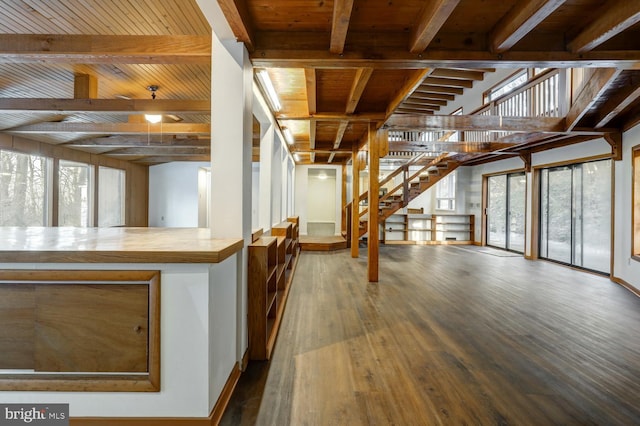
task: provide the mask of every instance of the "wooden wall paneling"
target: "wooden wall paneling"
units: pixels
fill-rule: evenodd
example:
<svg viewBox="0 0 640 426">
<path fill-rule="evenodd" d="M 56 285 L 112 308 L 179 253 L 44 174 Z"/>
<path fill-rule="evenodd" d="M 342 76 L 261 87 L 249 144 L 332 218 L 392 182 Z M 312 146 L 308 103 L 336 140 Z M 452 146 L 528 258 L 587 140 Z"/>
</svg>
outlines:
<svg viewBox="0 0 640 426">
<path fill-rule="evenodd" d="M 34 311 L 35 301 L 33 285 L 9 284 L 1 284 L 0 289 L 0 349 L 0 369 L 32 369 L 34 365 Z"/>
<path fill-rule="evenodd" d="M 146 372 L 148 368 L 147 361 L 147 349 L 149 312 L 148 311 L 149 290 L 147 285 L 132 284 L 86 285 L 82 284 L 45 284 L 36 286 L 35 370 L 42 372 Z"/>
</svg>

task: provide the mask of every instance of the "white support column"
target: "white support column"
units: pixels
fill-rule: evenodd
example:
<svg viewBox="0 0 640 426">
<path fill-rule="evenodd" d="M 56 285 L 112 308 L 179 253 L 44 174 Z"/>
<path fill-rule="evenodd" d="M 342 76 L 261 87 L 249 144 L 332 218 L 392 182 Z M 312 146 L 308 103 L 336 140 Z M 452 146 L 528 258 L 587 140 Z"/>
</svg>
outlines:
<svg viewBox="0 0 640 426">
<path fill-rule="evenodd" d="M 252 103 L 253 99 L 252 84 L 252 67 L 244 45 L 233 40 L 220 41 L 214 33 L 212 40 L 212 82 L 211 105 L 211 190 L 210 229 L 212 238 L 244 238 L 246 245 L 251 241 L 252 191 Z M 237 345 L 235 352 L 236 360 L 240 361 L 248 345 L 247 328 L 247 247 L 239 255 L 237 266 Z M 233 327 L 227 323 L 224 327 Z"/>
</svg>

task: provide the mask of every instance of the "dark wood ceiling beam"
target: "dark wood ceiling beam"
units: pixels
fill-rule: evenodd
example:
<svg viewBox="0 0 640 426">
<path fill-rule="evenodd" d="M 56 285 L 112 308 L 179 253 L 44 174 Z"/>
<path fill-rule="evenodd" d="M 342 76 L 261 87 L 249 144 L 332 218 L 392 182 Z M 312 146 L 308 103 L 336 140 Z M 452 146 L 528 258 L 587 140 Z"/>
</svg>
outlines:
<svg viewBox="0 0 640 426">
<path fill-rule="evenodd" d="M 422 109 L 426 109 L 434 111 L 438 111 L 440 110 L 440 106 L 436 105 L 432 105 L 428 103 L 414 102 L 410 101 L 412 100 L 408 100 L 402 103 L 400 107 L 413 108 Z"/>
<path fill-rule="evenodd" d="M 188 135 L 210 135 L 210 124 L 206 123 L 165 123 L 159 124 L 137 123 L 88 123 L 66 122 L 47 122 L 16 127 L 4 130 L 5 133 L 20 134 L 66 133 L 77 133 L 106 135 L 111 134 L 136 135 L 144 134 L 151 135 Z"/>
<path fill-rule="evenodd" d="M 424 2 L 423 9 L 415 27 L 411 34 L 409 49 L 410 53 L 420 53 L 426 49 L 458 4 L 460 0 L 435 0 L 433 1 Z"/>
<path fill-rule="evenodd" d="M 353 6 L 353 0 L 334 0 L 334 2 L 330 46 L 329 50 L 331 53 L 340 54 L 343 52 L 345 44 Z"/>
<path fill-rule="evenodd" d="M 163 156 L 144 156 L 137 158 L 129 160 L 134 163 L 145 164 L 159 164 L 171 162 L 176 161 L 190 161 L 205 162 L 210 161 L 210 155 L 204 155 L 182 156 L 165 155 Z"/>
<path fill-rule="evenodd" d="M 389 141 L 389 151 L 416 151 L 420 152 L 431 151 L 446 151 L 472 153 L 483 153 L 494 152 L 514 147 L 514 144 L 502 142 L 476 142 L 470 141 L 445 143 L 436 141 L 426 142 L 391 141 Z"/>
<path fill-rule="evenodd" d="M 397 93 L 395 97 L 391 100 L 387 106 L 385 116 L 385 120 L 392 115 L 395 110 L 421 85 L 424 80 L 432 71 L 431 69 L 424 69 L 420 70 L 417 70 L 406 80 L 404 85 Z"/>
<path fill-rule="evenodd" d="M 159 156 L 163 155 L 180 156 L 203 155 L 210 153 L 210 148 L 203 148 L 175 147 L 166 145 L 168 146 L 131 147 L 117 149 L 104 153 L 105 155 L 116 156 L 140 155 L 151 156 Z"/>
<path fill-rule="evenodd" d="M 329 52 L 303 49 L 293 50 L 274 46 L 273 49 L 256 49 L 251 56 L 254 67 L 287 68 L 358 68 L 369 67 L 375 69 L 414 69 L 460 67 L 529 68 L 549 67 L 554 68 L 589 67 L 597 68 L 608 67 L 618 67 L 624 69 L 636 68 L 639 61 L 637 50 L 623 50 L 607 51 L 597 50 L 581 53 L 575 53 L 564 51 L 509 51 L 502 53 L 492 53 L 488 51 L 458 50 L 441 50 L 431 49 L 417 55 L 402 51 L 392 47 L 382 47 L 378 49 L 349 50 L 340 55 L 333 54 Z M 295 37 L 294 33 L 289 37 Z"/>
<path fill-rule="evenodd" d="M 636 0 L 618 0 L 612 5 L 608 2 L 596 19 L 592 22 L 568 44 L 569 50 L 575 53 L 582 53 L 590 51 L 640 21 L 640 3 Z"/>
<path fill-rule="evenodd" d="M 103 63 L 132 64 L 196 64 L 211 65 L 211 36 L 189 35 L 96 35 L 0 34 L 0 63 L 29 63 L 33 62 L 98 64 Z"/>
<path fill-rule="evenodd" d="M 125 114 L 139 113 L 180 114 L 210 114 L 211 102 L 207 100 L 140 99 L 64 99 L 42 98 L 0 98 L 0 111 L 5 112 L 77 113 L 102 113 Z"/>
<path fill-rule="evenodd" d="M 433 77 L 429 76 L 424 80 L 423 84 L 428 85 L 433 85 L 450 87 L 463 88 L 473 88 L 473 81 L 468 80 L 464 80 L 453 78 L 447 78 Z"/>
<path fill-rule="evenodd" d="M 420 90 L 416 90 L 411 97 L 417 97 L 421 99 L 441 100 L 446 102 L 447 101 L 451 101 L 455 100 L 455 95 L 444 93 L 439 93 L 427 92 Z"/>
<path fill-rule="evenodd" d="M 356 70 L 356 75 L 353 83 L 350 90 L 347 101 L 346 113 L 349 114 L 354 113 L 362 95 L 371 76 L 373 72 L 373 68 L 360 68 Z"/>
<path fill-rule="evenodd" d="M 591 107 L 599 101 L 601 97 L 622 72 L 614 68 L 604 68 L 594 71 L 588 82 L 584 86 L 571 106 L 566 117 L 566 128 L 568 132 L 574 129 L 574 128 Z"/>
<path fill-rule="evenodd" d="M 464 93 L 464 89 L 460 88 L 439 86 L 423 84 L 416 89 L 415 93 L 441 93 L 447 95 L 460 95 Z"/>
<path fill-rule="evenodd" d="M 494 52 L 503 52 L 509 50 L 519 41 L 556 10 L 560 6 L 566 1 L 564 0 L 520 0 L 496 25 L 489 36 L 490 44 L 490 49 Z"/>
<path fill-rule="evenodd" d="M 420 96 L 420 94 L 416 94 L 414 93 L 404 102 L 409 102 L 419 104 L 423 104 L 439 106 L 445 106 L 449 103 L 448 102 L 444 100 L 434 99 L 428 97 Z"/>
<path fill-rule="evenodd" d="M 255 44 L 255 36 L 247 5 L 245 0 L 218 0 L 218 3 L 237 40 L 244 43 L 248 50 L 253 51 Z"/>
<path fill-rule="evenodd" d="M 457 79 L 467 80 L 480 81 L 484 80 L 484 72 L 480 71 L 468 70 L 464 70 L 443 68 L 439 68 L 434 70 L 430 75 L 434 77 L 439 77 Z"/>
<path fill-rule="evenodd" d="M 609 122 L 615 118 L 626 109 L 636 102 L 640 97 L 640 85 L 633 86 L 625 86 L 620 92 L 613 95 L 599 108 L 594 127 L 599 128 L 606 126 Z"/>
<path fill-rule="evenodd" d="M 385 121 L 386 117 L 385 113 L 375 112 L 366 112 L 350 114 L 342 112 L 317 112 L 317 113 L 309 115 L 289 113 L 280 113 L 276 114 L 276 119 L 280 121 L 293 120 L 310 120 L 312 119 L 318 121 L 341 121 L 345 120 L 353 122 Z"/>
<path fill-rule="evenodd" d="M 386 122 L 385 127 L 391 130 L 453 130 L 476 131 L 500 131 L 523 132 L 563 132 L 565 129 L 565 118 L 541 117 L 530 118 L 528 117 L 511 117 L 468 115 L 434 115 L 432 116 L 393 116 Z"/>
</svg>

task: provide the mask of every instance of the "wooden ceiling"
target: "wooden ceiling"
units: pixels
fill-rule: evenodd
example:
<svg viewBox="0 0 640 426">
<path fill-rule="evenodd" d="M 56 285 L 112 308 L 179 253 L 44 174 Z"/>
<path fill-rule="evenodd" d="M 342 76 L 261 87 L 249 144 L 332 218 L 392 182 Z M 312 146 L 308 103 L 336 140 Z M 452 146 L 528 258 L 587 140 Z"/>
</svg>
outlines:
<svg viewBox="0 0 640 426">
<path fill-rule="evenodd" d="M 468 116 L 438 121 L 439 115 L 471 88 L 499 68 L 588 66 L 602 68 L 593 84 L 593 98 L 583 100 L 568 122 L 552 135 L 543 126 L 509 143 L 510 155 L 578 140 L 601 132 L 585 132 L 584 127 L 618 131 L 636 123 L 640 110 L 640 65 L 640 1 L 545 0 L 217 0 L 237 38 L 247 45 L 256 71 L 266 69 L 280 97 L 282 108 L 274 113 L 281 127 L 291 129 L 296 142 L 289 148 L 300 156 L 299 163 L 346 162 L 354 148 L 363 147 L 369 122 L 392 128 L 413 128 L 424 124 L 420 117 L 435 117 L 439 131 L 458 131 L 470 122 Z M 145 164 L 173 161 L 208 161 L 210 155 L 211 29 L 195 0 L 16 0 L 0 5 L 0 132 L 30 139 Z M 486 161 L 500 158 L 506 152 L 468 144 L 469 161 Z M 145 112 L 163 113 L 163 124 L 150 125 L 142 119 Z M 158 85 L 157 98 L 152 100 L 149 85 Z M 474 119 L 476 130 L 491 126 Z M 390 151 L 404 151 L 402 144 Z"/>
</svg>

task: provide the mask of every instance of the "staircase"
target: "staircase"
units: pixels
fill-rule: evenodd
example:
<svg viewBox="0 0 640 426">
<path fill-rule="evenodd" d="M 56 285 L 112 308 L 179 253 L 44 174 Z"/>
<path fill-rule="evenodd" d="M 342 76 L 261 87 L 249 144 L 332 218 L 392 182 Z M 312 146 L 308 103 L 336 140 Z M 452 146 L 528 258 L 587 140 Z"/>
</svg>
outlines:
<svg viewBox="0 0 640 426">
<path fill-rule="evenodd" d="M 460 166 L 461 162 L 447 153 L 445 153 L 430 161 L 414 173 L 409 176 L 409 167 L 419 164 L 424 160 L 424 155 L 418 156 L 413 159 L 390 174 L 380 181 L 380 186 L 384 185 L 400 174 L 404 175 L 403 182 L 389 191 L 379 199 L 378 213 L 379 217 L 379 222 L 382 222 L 401 208 L 405 207 L 414 199 L 450 173 Z M 359 238 L 368 232 L 368 222 L 365 216 L 370 212 L 368 208 L 360 212 L 359 229 L 358 234 Z M 368 191 L 360 195 L 360 200 L 366 200 L 368 197 Z"/>
</svg>

